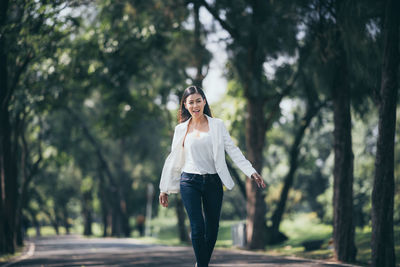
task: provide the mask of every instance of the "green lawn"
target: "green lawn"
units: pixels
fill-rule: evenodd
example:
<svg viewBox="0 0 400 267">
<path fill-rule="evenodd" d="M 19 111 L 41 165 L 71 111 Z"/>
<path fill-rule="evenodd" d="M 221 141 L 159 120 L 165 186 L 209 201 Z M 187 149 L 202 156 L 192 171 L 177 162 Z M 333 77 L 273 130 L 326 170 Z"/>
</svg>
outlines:
<svg viewBox="0 0 400 267">
<path fill-rule="evenodd" d="M 56 233 L 53 227 L 51 226 L 44 226 L 42 227 L 41 228 L 41 235 L 44 236 L 49 236 L 56 235 Z M 102 233 L 102 229 L 100 225 L 96 223 L 93 223 L 92 226 L 93 236 L 101 237 L 103 232 Z M 83 232 L 83 225 L 74 225 L 70 230 L 70 234 L 82 234 Z M 32 227 L 28 229 L 27 234 L 30 237 L 36 236 L 36 232 L 34 228 L 33 229 Z M 66 234 L 65 228 L 63 227 L 59 227 L 59 234 L 62 235 Z"/>
<path fill-rule="evenodd" d="M 0 263 L 2 263 L 10 260 L 11 258 L 20 256 L 22 254 L 23 248 L 24 247 L 20 247 L 16 248 L 16 250 L 14 254 L 6 254 L 0 255 Z"/>
<path fill-rule="evenodd" d="M 290 219 L 284 220 L 280 228 L 290 239 L 280 245 L 272 246 L 267 246 L 265 253 L 274 255 L 291 256 L 314 259 L 333 259 L 332 230 L 332 225 L 321 224 L 314 213 L 308 214 L 300 214 Z M 172 245 L 185 245 L 179 242 L 178 235 L 176 227 L 177 223 L 175 217 L 168 219 L 164 218 L 152 220 L 153 237 L 140 238 L 143 242 L 167 244 Z M 371 241 L 371 227 L 366 227 L 363 229 L 356 229 L 356 245 L 358 250 L 357 257 L 357 264 L 367 266 L 371 256 L 370 239 Z M 220 224 L 220 230 L 216 247 L 223 247 L 228 248 L 232 247 L 231 228 L 232 225 L 238 223 L 237 221 L 222 221 Z M 324 240 L 323 244 L 319 250 L 310 251 L 306 251 L 301 243 L 312 240 Z M 400 227 L 395 227 L 396 257 L 397 266 L 400 266 Z"/>
<path fill-rule="evenodd" d="M 291 220 L 287 220 L 282 223 L 281 230 L 288 235 L 289 239 L 281 245 L 266 248 L 268 253 L 291 256 L 296 256 L 305 258 L 320 259 L 333 259 L 332 226 L 319 223 L 317 219 L 311 214 L 301 214 Z M 365 227 L 362 229 L 357 227 L 355 240 L 357 249 L 357 263 L 364 266 L 368 266 L 371 259 L 371 249 L 370 245 L 371 241 L 371 227 Z M 311 240 L 324 240 L 322 247 L 318 250 L 308 252 L 303 249 L 302 242 Z M 395 239 L 396 266 L 400 266 L 400 227 L 395 227 Z"/>
<path fill-rule="evenodd" d="M 314 214 L 310 213 L 311 214 L 304 214 L 298 215 L 290 220 L 284 220 L 281 226 L 281 231 L 287 235 L 289 239 L 285 242 L 279 245 L 266 247 L 268 253 L 289 256 L 295 256 L 316 259 L 325 259 L 332 258 L 333 253 L 330 241 L 332 230 L 332 226 L 328 225 L 320 224 Z M 312 240 L 325 240 L 320 250 L 317 250 L 309 252 L 304 251 L 303 242 Z"/>
</svg>

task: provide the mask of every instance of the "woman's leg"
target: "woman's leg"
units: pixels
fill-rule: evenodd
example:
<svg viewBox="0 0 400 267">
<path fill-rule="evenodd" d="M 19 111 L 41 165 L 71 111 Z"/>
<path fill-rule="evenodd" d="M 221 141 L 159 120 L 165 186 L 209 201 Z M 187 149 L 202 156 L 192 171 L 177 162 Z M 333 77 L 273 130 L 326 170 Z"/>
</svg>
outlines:
<svg viewBox="0 0 400 267">
<path fill-rule="evenodd" d="M 220 214 L 222 205 L 223 195 L 223 191 L 222 184 L 218 176 L 214 179 L 210 180 L 206 187 L 204 191 L 203 202 L 204 211 L 205 219 L 205 237 L 207 246 L 208 254 L 208 262 L 210 261 L 215 244 L 217 239 L 219 227 Z"/>
<path fill-rule="evenodd" d="M 191 235 L 192 243 L 196 258 L 198 267 L 208 267 L 208 251 L 207 246 L 205 240 L 205 231 L 204 218 L 202 212 L 202 205 L 201 200 L 202 194 L 197 185 L 196 181 L 187 181 L 181 180 L 180 189 L 183 202 L 189 218 L 191 227 Z"/>
</svg>

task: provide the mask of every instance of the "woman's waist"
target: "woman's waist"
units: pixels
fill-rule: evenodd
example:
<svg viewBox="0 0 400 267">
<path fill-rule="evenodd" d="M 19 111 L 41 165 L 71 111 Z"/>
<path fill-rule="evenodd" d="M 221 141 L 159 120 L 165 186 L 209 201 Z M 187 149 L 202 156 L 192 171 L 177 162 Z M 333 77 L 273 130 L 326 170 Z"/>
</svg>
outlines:
<svg viewBox="0 0 400 267">
<path fill-rule="evenodd" d="M 203 174 L 215 174 L 217 173 L 214 162 L 201 162 L 199 163 L 191 161 L 185 161 L 185 162 L 182 167 L 182 172 L 193 174 L 193 175 L 196 174 L 202 175 Z"/>
<path fill-rule="evenodd" d="M 216 173 L 206 173 L 202 174 L 194 173 L 190 173 L 183 171 L 181 174 L 181 182 L 187 182 L 191 181 L 197 183 L 212 183 L 212 184 L 221 182 L 219 175 Z"/>
</svg>

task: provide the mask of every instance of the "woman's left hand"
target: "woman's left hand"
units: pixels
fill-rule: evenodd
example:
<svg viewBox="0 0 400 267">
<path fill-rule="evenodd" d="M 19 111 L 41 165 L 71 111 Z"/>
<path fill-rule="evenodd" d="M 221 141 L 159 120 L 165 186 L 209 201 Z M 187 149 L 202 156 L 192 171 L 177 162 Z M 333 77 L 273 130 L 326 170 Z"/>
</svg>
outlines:
<svg viewBox="0 0 400 267">
<path fill-rule="evenodd" d="M 259 187 L 264 189 L 266 186 L 266 185 L 262 177 L 257 173 L 253 173 L 251 176 L 251 178 L 253 178 L 257 184 L 258 186 Z"/>
</svg>

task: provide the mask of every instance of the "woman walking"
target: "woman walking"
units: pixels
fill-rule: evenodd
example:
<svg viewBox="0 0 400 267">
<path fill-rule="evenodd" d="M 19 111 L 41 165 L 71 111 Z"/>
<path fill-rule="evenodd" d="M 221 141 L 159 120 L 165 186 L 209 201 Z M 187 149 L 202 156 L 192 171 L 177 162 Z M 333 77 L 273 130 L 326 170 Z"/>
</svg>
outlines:
<svg viewBox="0 0 400 267">
<path fill-rule="evenodd" d="M 218 234 L 219 222 L 223 196 L 222 183 L 229 190 L 233 189 L 234 184 L 227 167 L 225 159 L 225 150 L 233 161 L 246 176 L 253 178 L 259 187 L 265 188 L 266 186 L 262 178 L 234 144 L 222 120 L 213 118 L 203 90 L 199 87 L 191 86 L 185 89 L 181 101 L 178 115 L 180 124 L 176 126 L 172 143 L 171 152 L 165 162 L 161 176 L 159 201 L 162 206 L 168 207 L 168 194 L 181 192 L 181 196 L 190 221 L 191 229 L 191 239 L 197 262 L 196 267 L 207 267 L 211 257 Z"/>
</svg>

